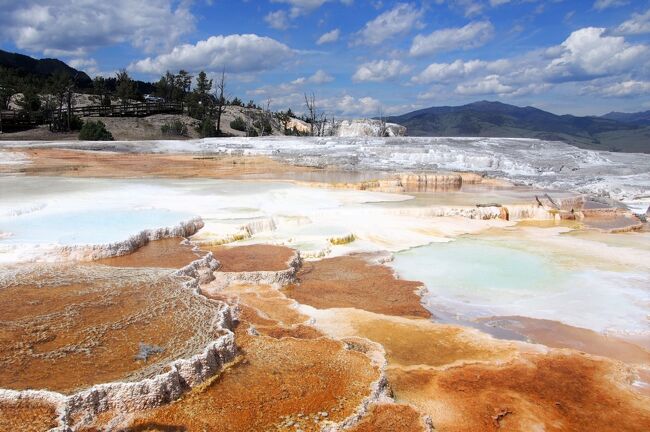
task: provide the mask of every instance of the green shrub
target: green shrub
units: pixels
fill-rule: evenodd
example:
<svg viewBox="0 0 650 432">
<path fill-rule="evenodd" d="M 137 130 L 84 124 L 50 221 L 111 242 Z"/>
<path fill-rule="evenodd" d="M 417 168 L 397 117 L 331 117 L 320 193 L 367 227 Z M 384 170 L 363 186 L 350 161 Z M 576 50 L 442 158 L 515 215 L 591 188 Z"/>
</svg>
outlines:
<svg viewBox="0 0 650 432">
<path fill-rule="evenodd" d="M 210 118 L 205 118 L 197 129 L 198 132 L 202 138 L 210 137 L 214 137 L 218 136 L 218 133 L 215 124 L 214 120 Z"/>
<path fill-rule="evenodd" d="M 51 127 L 52 130 L 61 132 L 64 131 L 76 131 L 81 130 L 84 123 L 82 119 L 77 116 L 72 115 L 70 118 L 69 127 L 68 129 L 68 119 L 65 111 L 61 117 L 56 117 L 52 120 Z"/>
<path fill-rule="evenodd" d="M 259 120 L 254 123 L 254 127 L 258 130 L 262 129 L 263 135 L 268 135 L 272 134 L 273 128 L 272 130 L 272 125 L 268 119 L 264 118 L 264 119 Z"/>
<path fill-rule="evenodd" d="M 248 129 L 246 123 L 242 117 L 238 116 L 234 120 L 230 122 L 230 126 L 232 129 L 244 132 Z"/>
<path fill-rule="evenodd" d="M 100 121 L 88 121 L 83 124 L 79 133 L 79 140 L 98 141 L 112 141 L 113 137 L 111 133 L 107 130 L 105 124 Z"/>
<path fill-rule="evenodd" d="M 188 136 L 188 131 L 187 126 L 181 121 L 177 119 L 171 122 L 167 122 L 161 126 L 161 131 L 164 135 L 175 136 Z"/>
<path fill-rule="evenodd" d="M 70 119 L 70 130 L 72 131 L 77 130 L 81 130 L 84 125 L 84 122 L 80 117 L 72 115 Z"/>
<path fill-rule="evenodd" d="M 250 137 L 257 137 L 259 136 L 258 132 L 254 129 L 251 128 L 251 129 L 247 131 L 247 136 Z"/>
</svg>

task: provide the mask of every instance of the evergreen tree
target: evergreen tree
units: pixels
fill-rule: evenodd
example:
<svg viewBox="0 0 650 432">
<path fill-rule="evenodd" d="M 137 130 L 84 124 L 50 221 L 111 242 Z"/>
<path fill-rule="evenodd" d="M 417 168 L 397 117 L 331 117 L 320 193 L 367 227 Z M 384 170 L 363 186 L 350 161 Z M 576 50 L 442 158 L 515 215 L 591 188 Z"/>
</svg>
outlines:
<svg viewBox="0 0 650 432">
<path fill-rule="evenodd" d="M 93 79 L 93 96 L 91 96 L 91 100 L 95 103 L 104 106 L 110 106 L 111 104 L 110 96 L 106 80 L 104 77 L 98 76 Z"/>
<path fill-rule="evenodd" d="M 117 96 L 121 99 L 123 105 L 127 105 L 130 99 L 134 99 L 136 96 L 136 84 L 131 78 L 128 73 L 125 69 L 121 69 L 116 75 L 116 92 Z"/>
<path fill-rule="evenodd" d="M 175 77 L 174 82 L 174 86 L 177 91 L 177 101 L 183 102 L 187 93 L 189 93 L 191 87 L 192 77 L 188 72 L 184 70 L 180 70 L 178 74 Z"/>
<path fill-rule="evenodd" d="M 195 91 L 200 95 L 208 95 L 212 89 L 213 79 L 208 79 L 206 73 L 202 70 L 197 77 L 197 82 Z"/>
</svg>

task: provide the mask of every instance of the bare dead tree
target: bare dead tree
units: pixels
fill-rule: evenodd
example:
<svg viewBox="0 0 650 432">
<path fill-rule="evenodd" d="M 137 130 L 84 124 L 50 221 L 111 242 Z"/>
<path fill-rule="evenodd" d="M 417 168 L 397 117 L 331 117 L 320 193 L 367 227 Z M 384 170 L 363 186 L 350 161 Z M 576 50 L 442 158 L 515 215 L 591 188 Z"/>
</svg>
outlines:
<svg viewBox="0 0 650 432">
<path fill-rule="evenodd" d="M 70 131 L 71 129 L 72 107 L 74 100 L 74 93 L 75 83 L 77 78 L 76 74 L 75 77 L 71 80 L 66 88 L 66 92 L 65 96 L 67 108 L 67 130 Z"/>
<path fill-rule="evenodd" d="M 261 136 L 263 136 L 267 125 L 269 126 L 271 130 L 268 135 L 272 134 L 272 123 L 273 119 L 270 107 L 272 102 L 271 98 L 267 99 L 266 106 L 263 110 L 262 115 L 263 119 L 262 124 L 262 132 Z"/>
<path fill-rule="evenodd" d="M 304 92 L 305 104 L 306 108 L 310 125 L 310 132 L 313 137 L 315 134 L 315 129 L 318 113 L 317 114 L 316 100 L 313 92 L 309 95 Z"/>
<path fill-rule="evenodd" d="M 217 127 L 217 131 L 220 135 L 222 133 L 220 128 L 221 124 L 221 120 L 222 114 L 224 110 L 226 102 L 225 94 L 225 82 L 226 84 L 225 75 L 225 67 L 224 67 L 220 78 L 216 85 L 216 107 Z"/>
<path fill-rule="evenodd" d="M 325 128 L 327 124 L 327 117 L 326 113 L 318 113 L 317 118 L 317 123 L 318 129 L 317 127 L 318 132 L 317 135 L 320 136 L 324 136 L 325 134 Z"/>
<path fill-rule="evenodd" d="M 378 134 L 380 137 L 385 137 L 387 134 L 387 127 L 383 109 L 384 108 L 380 107 L 379 110 L 378 118 L 380 123 L 379 125 L 379 129 Z"/>
</svg>

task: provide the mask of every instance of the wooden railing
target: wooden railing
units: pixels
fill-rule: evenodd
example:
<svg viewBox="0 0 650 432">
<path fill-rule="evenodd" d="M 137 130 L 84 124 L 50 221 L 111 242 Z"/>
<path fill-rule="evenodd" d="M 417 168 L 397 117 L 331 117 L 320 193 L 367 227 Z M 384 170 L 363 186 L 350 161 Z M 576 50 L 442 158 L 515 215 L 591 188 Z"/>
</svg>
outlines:
<svg viewBox="0 0 650 432">
<path fill-rule="evenodd" d="M 183 113 L 183 103 L 146 103 L 117 104 L 108 106 L 95 105 L 72 108 L 72 114 L 83 117 L 91 117 L 95 116 L 104 117 L 141 117 L 161 113 Z M 67 109 L 63 111 L 67 115 Z"/>
<path fill-rule="evenodd" d="M 83 117 L 142 117 L 155 114 L 168 113 L 183 113 L 184 107 L 182 103 L 145 103 L 139 103 L 119 104 L 107 106 L 99 105 L 95 105 L 76 107 L 71 108 L 71 113 L 76 116 Z M 10 110 L 6 111 L 0 111 L 0 127 L 8 128 L 15 127 L 23 127 L 50 123 L 59 117 L 67 117 L 68 111 L 65 107 L 59 114 L 59 110 L 49 110 L 33 112 L 27 112 Z"/>
</svg>

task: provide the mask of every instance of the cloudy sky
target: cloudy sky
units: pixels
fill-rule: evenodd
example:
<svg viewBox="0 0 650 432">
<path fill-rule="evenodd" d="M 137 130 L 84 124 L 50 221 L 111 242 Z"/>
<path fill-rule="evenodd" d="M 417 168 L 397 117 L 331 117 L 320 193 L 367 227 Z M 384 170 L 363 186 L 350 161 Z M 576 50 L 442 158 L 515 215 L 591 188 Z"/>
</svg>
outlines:
<svg viewBox="0 0 650 432">
<path fill-rule="evenodd" d="M 456 105 L 484 99 L 537 107 L 561 114 L 602 114 L 613 110 L 637 111 L 650 109 L 650 0 L 432 0 L 395 2 L 383 0 L 91 0 L 0 0 L 0 48 L 40 57 L 57 57 L 90 74 L 111 74 L 124 67 L 140 79 L 155 80 L 167 70 L 187 69 L 193 73 L 204 70 L 214 75 L 226 67 L 230 95 L 265 104 L 269 99 L 274 107 L 302 111 L 303 91 L 314 92 L 322 108 L 338 116 L 374 116 L 381 112 L 392 114 L 429 106 Z"/>
</svg>

